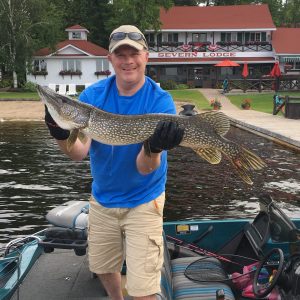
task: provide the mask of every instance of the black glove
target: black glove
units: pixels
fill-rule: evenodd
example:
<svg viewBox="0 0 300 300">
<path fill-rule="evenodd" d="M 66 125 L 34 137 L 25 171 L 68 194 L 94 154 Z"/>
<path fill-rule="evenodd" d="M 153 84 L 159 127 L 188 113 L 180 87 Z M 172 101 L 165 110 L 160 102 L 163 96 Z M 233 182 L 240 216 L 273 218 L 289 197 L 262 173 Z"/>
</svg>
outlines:
<svg viewBox="0 0 300 300">
<path fill-rule="evenodd" d="M 146 149 L 146 153 L 150 152 L 149 151 L 149 150 L 153 153 L 158 153 L 162 151 L 163 150 L 169 150 L 179 145 L 181 142 L 183 138 L 184 134 L 184 128 L 180 128 L 177 122 L 167 121 L 160 121 L 157 125 L 157 126 L 152 136 L 144 142 L 144 148 Z"/>
<path fill-rule="evenodd" d="M 60 128 L 55 121 L 54 121 L 47 108 L 47 106 L 45 106 L 45 122 L 50 132 L 51 136 L 58 140 L 67 140 L 70 134 L 70 132 L 71 131 Z"/>
</svg>

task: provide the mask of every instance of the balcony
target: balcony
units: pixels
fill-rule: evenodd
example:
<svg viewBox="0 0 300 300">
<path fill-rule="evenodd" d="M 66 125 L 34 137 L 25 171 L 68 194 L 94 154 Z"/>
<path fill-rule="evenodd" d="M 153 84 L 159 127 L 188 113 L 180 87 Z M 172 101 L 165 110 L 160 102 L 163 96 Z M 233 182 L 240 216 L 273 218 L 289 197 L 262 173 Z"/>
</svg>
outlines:
<svg viewBox="0 0 300 300">
<path fill-rule="evenodd" d="M 238 41 L 230 42 L 217 42 L 214 44 L 208 41 L 204 42 L 189 42 L 186 44 L 182 42 L 159 42 L 161 43 L 150 42 L 148 43 L 150 52 L 250 52 L 273 51 L 273 47 L 272 47 L 271 43 L 264 41 L 251 41 L 244 43 L 244 44 Z"/>
</svg>

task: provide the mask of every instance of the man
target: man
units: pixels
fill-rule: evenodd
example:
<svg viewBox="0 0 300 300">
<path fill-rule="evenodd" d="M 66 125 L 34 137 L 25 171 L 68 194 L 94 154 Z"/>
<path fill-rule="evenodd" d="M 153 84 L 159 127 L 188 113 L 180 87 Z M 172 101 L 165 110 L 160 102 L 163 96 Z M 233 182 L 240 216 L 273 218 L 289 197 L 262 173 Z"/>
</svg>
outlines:
<svg viewBox="0 0 300 300">
<path fill-rule="evenodd" d="M 65 144 L 70 132 L 57 127 L 46 112 L 46 122 L 52 135 L 56 138 L 61 150 L 74 160 L 82 160 L 89 152 L 91 163 L 91 171 L 93 179 L 89 216 L 89 258 L 90 270 L 98 275 L 111 299 L 118 300 L 123 299 L 121 287 L 121 278 L 120 271 L 126 258 L 127 291 L 134 299 L 145 300 L 157 299 L 155 295 L 160 291 L 160 273 L 163 257 L 162 230 L 162 218 L 165 196 L 165 187 L 167 167 L 166 151 L 176 146 L 181 142 L 184 132 L 175 122 L 160 122 L 153 135 L 143 144 L 137 144 L 125 146 L 117 146 L 105 145 L 95 141 L 90 141 L 83 145 L 78 139 L 73 149 L 69 153 Z M 120 114 L 168 113 L 175 114 L 176 110 L 171 96 L 160 88 L 154 81 L 144 75 L 148 58 L 148 47 L 144 36 L 136 26 L 123 25 L 113 31 L 110 36 L 109 51 L 108 58 L 115 71 L 115 75 L 98 82 L 84 90 L 80 96 L 80 100 L 109 112 Z"/>
</svg>

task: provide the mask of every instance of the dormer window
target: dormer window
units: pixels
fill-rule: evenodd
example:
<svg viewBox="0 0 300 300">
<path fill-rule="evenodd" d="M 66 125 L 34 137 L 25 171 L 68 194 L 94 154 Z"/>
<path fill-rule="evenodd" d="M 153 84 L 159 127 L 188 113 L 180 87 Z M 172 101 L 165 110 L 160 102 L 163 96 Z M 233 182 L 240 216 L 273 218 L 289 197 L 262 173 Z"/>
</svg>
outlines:
<svg viewBox="0 0 300 300">
<path fill-rule="evenodd" d="M 81 39 L 81 32 L 72 32 L 72 39 Z"/>
<path fill-rule="evenodd" d="M 68 31 L 68 36 L 69 40 L 87 40 L 87 34 L 90 32 L 87 29 L 79 25 L 75 25 L 66 29 L 67 33 Z"/>
</svg>

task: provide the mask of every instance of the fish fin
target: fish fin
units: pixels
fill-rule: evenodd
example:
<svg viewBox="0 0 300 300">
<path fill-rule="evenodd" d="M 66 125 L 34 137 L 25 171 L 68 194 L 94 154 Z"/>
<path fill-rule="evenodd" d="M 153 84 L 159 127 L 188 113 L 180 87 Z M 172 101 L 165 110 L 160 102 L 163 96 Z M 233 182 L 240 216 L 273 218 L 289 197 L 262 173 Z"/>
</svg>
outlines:
<svg viewBox="0 0 300 300">
<path fill-rule="evenodd" d="M 151 153 L 149 141 L 147 140 L 145 141 L 144 141 L 143 145 L 145 154 L 147 155 L 145 156 L 151 157 Z"/>
<path fill-rule="evenodd" d="M 248 184 L 252 185 L 253 183 L 249 175 L 249 171 L 258 170 L 259 170 L 267 166 L 265 162 L 262 159 L 252 152 L 242 147 L 241 148 L 240 155 L 234 159 L 230 159 L 231 162 L 237 171 L 240 177 Z"/>
<path fill-rule="evenodd" d="M 72 149 L 76 141 L 79 134 L 79 129 L 75 129 L 71 130 L 69 138 L 67 140 L 67 150 L 69 153 Z"/>
<path fill-rule="evenodd" d="M 188 118 L 200 119 L 205 121 L 208 123 L 215 129 L 216 133 L 222 136 L 226 134 L 229 131 L 230 127 L 230 119 L 223 113 L 219 111 L 210 111 L 212 112 L 207 112 L 199 114 L 190 117 Z"/>
<path fill-rule="evenodd" d="M 221 152 L 218 150 L 214 148 L 196 148 L 198 149 L 193 149 L 198 155 L 207 161 L 212 164 L 219 164 L 221 160 L 222 156 Z"/>
<path fill-rule="evenodd" d="M 86 144 L 88 140 L 88 138 L 83 132 L 79 131 L 78 135 L 78 139 L 84 144 Z"/>
</svg>

